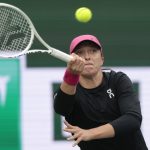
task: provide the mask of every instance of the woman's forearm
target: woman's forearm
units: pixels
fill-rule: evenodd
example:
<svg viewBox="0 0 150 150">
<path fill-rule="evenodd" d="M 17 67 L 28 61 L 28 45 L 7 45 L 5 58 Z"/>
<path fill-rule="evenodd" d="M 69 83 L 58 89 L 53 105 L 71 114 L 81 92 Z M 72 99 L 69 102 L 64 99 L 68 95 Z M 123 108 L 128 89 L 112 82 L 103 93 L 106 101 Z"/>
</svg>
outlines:
<svg viewBox="0 0 150 150">
<path fill-rule="evenodd" d="M 97 139 L 110 138 L 114 137 L 115 135 L 115 131 L 112 125 L 108 123 L 108 124 L 103 125 L 96 128 L 93 128 L 89 130 L 91 136 L 91 140 Z"/>
<path fill-rule="evenodd" d="M 76 85 L 70 85 L 65 82 L 62 82 L 61 86 L 60 87 L 61 90 L 65 93 L 69 95 L 74 95 L 76 91 Z"/>
</svg>

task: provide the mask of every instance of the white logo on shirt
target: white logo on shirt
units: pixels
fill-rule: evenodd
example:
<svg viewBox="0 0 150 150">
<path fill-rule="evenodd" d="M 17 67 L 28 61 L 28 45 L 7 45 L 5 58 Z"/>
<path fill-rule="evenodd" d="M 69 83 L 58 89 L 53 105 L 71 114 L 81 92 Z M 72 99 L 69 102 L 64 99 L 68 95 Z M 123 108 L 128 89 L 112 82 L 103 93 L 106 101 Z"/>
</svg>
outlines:
<svg viewBox="0 0 150 150">
<path fill-rule="evenodd" d="M 57 94 L 56 92 L 53 96 L 54 100 L 56 98 Z"/>
<path fill-rule="evenodd" d="M 108 93 L 110 98 L 113 98 L 115 96 L 114 93 L 113 94 L 111 89 L 108 89 L 107 92 Z"/>
</svg>

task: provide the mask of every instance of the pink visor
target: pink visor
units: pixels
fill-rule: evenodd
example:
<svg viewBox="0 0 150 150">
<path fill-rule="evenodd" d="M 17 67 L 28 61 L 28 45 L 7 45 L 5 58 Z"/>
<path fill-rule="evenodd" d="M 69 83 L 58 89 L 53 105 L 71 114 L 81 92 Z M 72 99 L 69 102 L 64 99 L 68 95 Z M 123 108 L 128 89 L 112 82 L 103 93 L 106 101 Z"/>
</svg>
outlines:
<svg viewBox="0 0 150 150">
<path fill-rule="evenodd" d="M 99 41 L 95 36 L 91 35 L 81 35 L 79 36 L 78 36 L 72 40 L 71 44 L 70 45 L 70 53 L 73 53 L 76 46 L 80 43 L 87 40 L 90 41 L 94 42 L 96 44 L 100 47 L 101 47 L 101 45 Z"/>
</svg>

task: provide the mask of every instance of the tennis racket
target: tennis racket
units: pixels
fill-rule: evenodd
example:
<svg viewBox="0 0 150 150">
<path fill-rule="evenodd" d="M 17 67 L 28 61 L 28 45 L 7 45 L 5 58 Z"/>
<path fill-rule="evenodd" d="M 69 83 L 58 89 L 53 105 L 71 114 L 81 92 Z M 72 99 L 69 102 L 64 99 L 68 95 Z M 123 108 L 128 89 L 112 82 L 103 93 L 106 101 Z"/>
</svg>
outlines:
<svg viewBox="0 0 150 150">
<path fill-rule="evenodd" d="M 0 3 L 0 57 L 3 58 L 12 58 L 21 56 L 26 54 L 39 52 L 46 53 L 47 53 L 63 61 L 68 62 L 71 60 L 72 56 L 69 55 L 63 52 L 48 45 L 40 36 L 36 30 L 31 20 L 30 19 L 23 11 L 16 7 L 12 5 L 4 3 Z M 33 42 L 34 38 L 35 36 L 44 46 L 47 50 L 36 49 L 34 50 L 29 50 Z"/>
</svg>

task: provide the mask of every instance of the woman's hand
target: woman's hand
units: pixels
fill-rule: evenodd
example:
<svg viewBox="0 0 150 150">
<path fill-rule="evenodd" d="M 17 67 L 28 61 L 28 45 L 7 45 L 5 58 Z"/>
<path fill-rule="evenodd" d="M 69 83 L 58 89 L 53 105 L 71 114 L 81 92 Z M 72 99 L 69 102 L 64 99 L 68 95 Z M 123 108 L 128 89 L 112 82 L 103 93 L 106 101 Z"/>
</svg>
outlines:
<svg viewBox="0 0 150 150">
<path fill-rule="evenodd" d="M 74 126 L 70 124 L 66 121 L 64 121 L 64 123 L 66 126 L 67 127 L 63 130 L 65 131 L 72 134 L 72 136 L 68 137 L 67 140 L 70 141 L 75 140 L 75 144 L 74 142 L 73 147 L 77 145 L 82 141 L 88 141 L 92 139 L 90 138 L 91 136 L 90 130 L 88 130 L 82 129 L 76 126 Z"/>
<path fill-rule="evenodd" d="M 79 74 L 83 71 L 85 63 L 85 60 L 74 53 L 72 53 L 71 56 L 73 56 L 73 57 L 69 63 L 68 61 L 67 68 L 71 73 L 75 74 Z"/>
<path fill-rule="evenodd" d="M 64 121 L 64 122 L 67 127 L 63 130 L 72 134 L 73 135 L 66 139 L 69 140 L 75 140 L 75 143 L 72 145 L 75 146 L 81 142 L 82 141 L 88 141 L 97 139 L 112 138 L 115 136 L 115 131 L 112 125 L 108 123 L 104 125 L 94 128 L 85 130 L 86 129 L 82 129 L 76 126 L 74 126 L 70 124 L 66 121 Z"/>
</svg>

